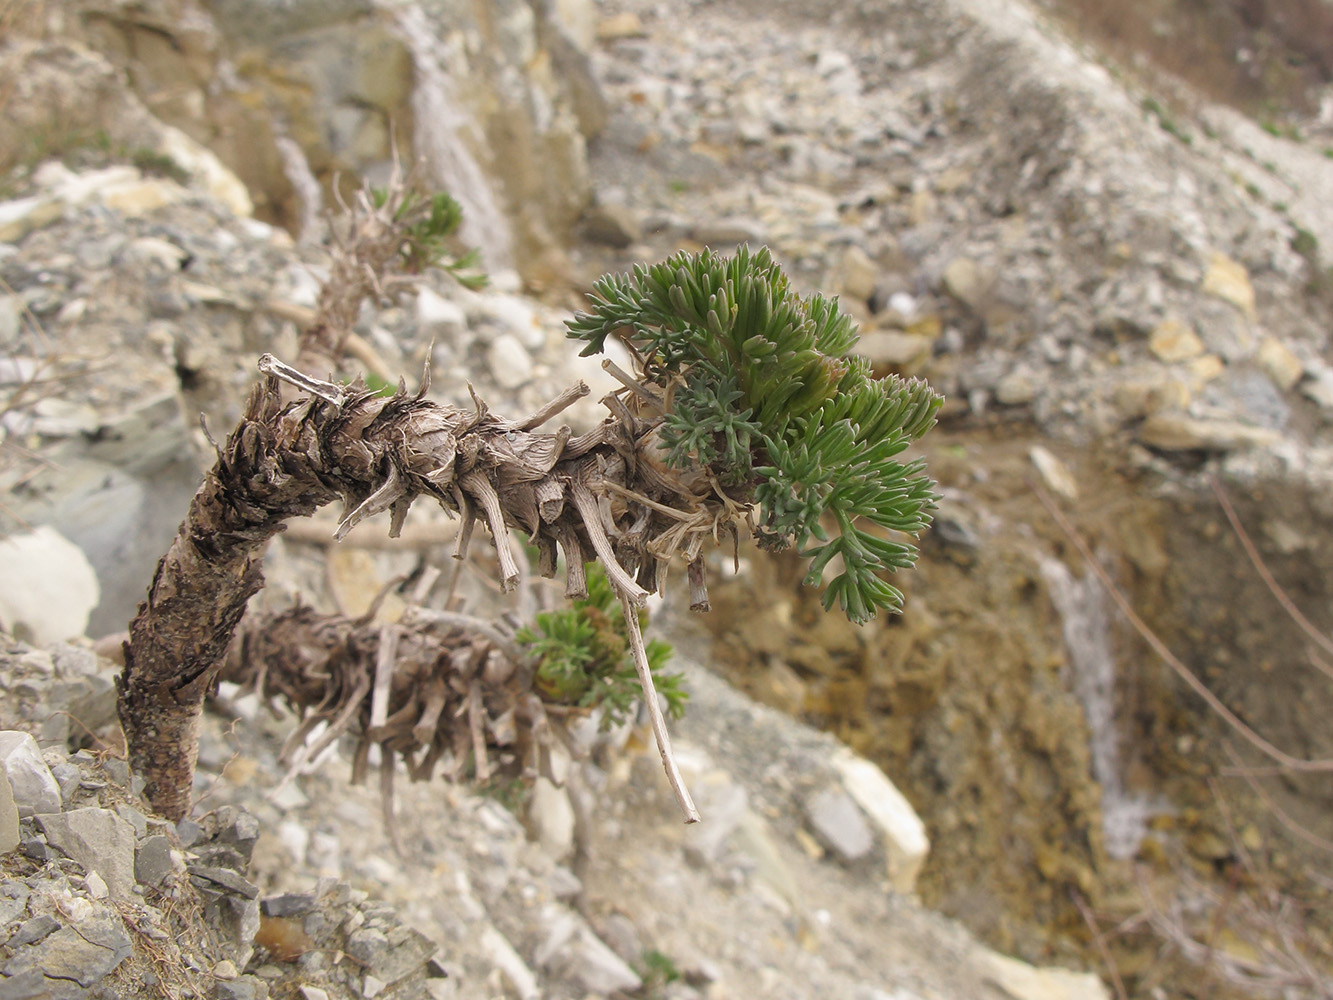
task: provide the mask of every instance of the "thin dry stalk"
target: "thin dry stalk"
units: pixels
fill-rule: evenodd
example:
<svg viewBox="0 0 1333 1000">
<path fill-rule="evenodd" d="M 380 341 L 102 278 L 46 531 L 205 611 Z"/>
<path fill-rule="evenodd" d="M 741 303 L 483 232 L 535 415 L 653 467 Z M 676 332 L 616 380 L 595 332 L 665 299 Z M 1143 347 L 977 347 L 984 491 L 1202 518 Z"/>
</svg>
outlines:
<svg viewBox="0 0 1333 1000">
<path fill-rule="evenodd" d="M 1183 681 L 1229 726 L 1256 749 L 1285 768 L 1300 772 L 1333 772 L 1333 760 L 1309 760 L 1296 757 L 1280 749 L 1251 728 L 1232 711 L 1180 660 L 1136 613 L 1123 593 L 1048 494 L 1034 483 L 1029 485 L 1047 511 L 1088 564 L 1120 611 L 1144 640 L 1171 669 Z"/>
<path fill-rule="evenodd" d="M 653 681 L 638 619 L 638 610 L 630 595 L 618 590 L 617 595 L 621 603 L 636 672 L 644 693 L 645 703 L 659 751 L 668 780 L 687 824 L 699 822 L 700 816 L 691 798 L 673 755 L 669 735 Z"/>
<path fill-rule="evenodd" d="M 1214 477 L 1210 481 L 1213 491 L 1233 530 L 1244 549 L 1258 575 L 1291 619 L 1324 653 L 1333 656 L 1333 641 L 1309 621 L 1274 578 L 1235 511 L 1218 479 Z M 1333 669 L 1317 657 L 1312 657 L 1312 663 L 1328 676 L 1333 677 Z"/>
<path fill-rule="evenodd" d="M 1116 963 L 1111 954 L 1093 912 L 1081 895 L 1076 890 L 1070 889 L 1070 895 L 1087 926 L 1109 975 L 1118 1000 L 1129 1000 Z"/>
</svg>

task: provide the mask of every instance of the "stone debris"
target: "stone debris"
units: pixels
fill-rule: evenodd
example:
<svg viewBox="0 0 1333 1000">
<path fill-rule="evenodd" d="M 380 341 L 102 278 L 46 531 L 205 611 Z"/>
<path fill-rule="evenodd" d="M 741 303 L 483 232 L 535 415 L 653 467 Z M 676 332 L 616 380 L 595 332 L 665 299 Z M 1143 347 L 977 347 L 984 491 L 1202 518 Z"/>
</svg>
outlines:
<svg viewBox="0 0 1333 1000">
<path fill-rule="evenodd" d="M 8 777 L 0 771 L 0 855 L 7 854 L 16 849 L 20 845 L 19 822 L 19 812 Z"/>
<path fill-rule="evenodd" d="M 847 793 L 864 812 L 878 829 L 884 845 L 889 880 L 897 891 L 907 893 L 914 891 L 916 879 L 930 846 L 923 824 L 909 803 L 878 767 L 850 751 L 843 751 L 835 754 L 831 762 L 840 775 Z"/>
<path fill-rule="evenodd" d="M 878 370 L 926 375 L 951 396 L 951 419 L 1018 425 L 1070 441 L 1132 439 L 1187 467 L 1200 452 L 1318 468 L 1333 396 L 1325 333 L 1292 303 L 1310 275 L 1290 246 L 1290 220 L 1242 195 L 1222 172 L 1199 175 L 1144 138 L 1139 108 L 1087 92 L 1077 61 L 1022 33 L 977 76 L 970 64 L 998 30 L 983 9 L 961 27 L 954 4 L 914 12 L 856 4 L 795 14 L 802 26 L 733 42 L 758 14 L 706 4 L 670 23 L 649 3 L 497 5 L 495 57 L 475 58 L 472 22 L 449 28 L 470 58 L 430 58 L 434 15 L 370 24 L 365 4 L 245 3 L 216 6 L 218 44 L 176 46 L 170 79 L 230 80 L 213 56 L 238 37 L 256 49 L 241 71 L 258 97 L 279 95 L 315 194 L 335 171 L 381 171 L 390 156 L 388 120 L 413 121 L 424 147 L 456 149 L 489 104 L 504 197 L 454 168 L 469 220 L 463 242 L 484 242 L 501 291 L 467 292 L 444 274 L 428 274 L 415 300 L 368 305 L 356 330 L 410 378 L 435 340 L 435 392 L 465 406 L 471 378 L 483 399 L 529 412 L 583 373 L 555 347 L 564 311 L 514 294 L 507 260 L 557 296 L 565 281 L 688 245 L 771 244 L 802 286 L 829 285 L 866 327 L 860 347 Z M 807 975 L 820 995 L 926 1000 L 983 993 L 982 978 L 1015 996 L 1104 996 L 1021 991 L 1064 979 L 978 960 L 942 970 L 890 943 L 877 970 L 861 968 L 888 927 L 938 942 L 906 900 L 929 845 L 919 818 L 878 768 L 741 699 L 701 695 L 681 743 L 707 823 L 683 833 L 664 820 L 649 767 L 619 747 L 577 767 L 585 788 L 537 784 L 526 807 L 532 842 L 508 811 L 448 787 L 402 791 L 397 833 L 420 854 L 392 855 L 378 825 L 377 800 L 317 770 L 278 787 L 281 722 L 258 708 L 238 723 L 243 748 L 212 718 L 203 757 L 211 813 L 172 829 L 137 810 L 123 762 L 69 753 L 73 717 L 98 733 L 114 721 L 114 691 L 104 664 L 73 646 L 36 649 L 7 642 L 0 651 L 5 726 L 32 729 L 0 746 L 19 819 L 16 840 L 0 793 L 0 844 L 20 847 L 0 884 L 0 915 L 14 955 L 0 949 L 0 997 L 48 988 L 45 963 L 72 962 L 71 913 L 102 927 L 100 962 L 178 938 L 168 902 L 198 902 L 219 940 L 182 948 L 217 997 L 386 997 L 577 996 L 638 987 L 644 948 L 711 972 L 668 985 L 664 997 L 784 997 Z M 0 607 L 0 619 L 40 642 L 123 630 L 209 454 L 194 417 L 204 411 L 213 433 L 232 425 L 259 347 L 290 355 L 301 315 L 315 305 L 322 253 L 252 219 L 243 184 L 166 127 L 150 134 L 190 176 L 188 185 L 121 164 L 79 173 L 53 161 L 24 175 L 18 197 L 1 205 L 0 382 L 52 373 L 76 388 L 4 414 L 4 434 L 33 445 L 63 471 L 0 469 L 0 489 L 22 517 L 60 532 L 84 556 L 103 592 L 38 608 L 78 619 L 40 633 Z M 319 204 L 303 206 L 248 111 L 214 131 L 278 217 L 319 216 Z M 954 560 L 976 552 L 992 528 L 953 505 L 934 529 Z M 277 545 L 271 561 L 295 593 L 325 594 L 300 546 Z M 42 353 L 36 323 L 58 344 L 95 344 L 109 367 L 102 375 Z M 1068 469 L 1040 445 L 1028 452 L 1047 486 L 1072 501 L 1078 486 Z M 560 418 L 589 427 L 610 384 L 593 369 L 594 393 Z M 79 46 L 77 79 L 109 81 L 121 71 Z M 385 579 L 402 570 L 375 555 L 341 575 Z M 180 99 L 220 117 L 213 90 L 182 83 Z M 681 900 L 702 901 L 713 929 L 695 933 Z M 833 889 L 870 914 L 849 927 Z M 574 915 L 626 899 L 616 921 Z M 576 223 L 594 245 L 566 248 L 561 241 Z M 583 830 L 579 794 L 604 805 Z M 616 195 L 588 206 L 589 177 Z M 500 201 L 525 206 L 523 219 L 487 211 Z M 463 120 L 433 130 L 457 102 Z"/>
<path fill-rule="evenodd" d="M 1002 955 L 990 955 L 992 973 L 988 978 L 1014 1000 L 1110 1000 L 1111 993 L 1098 977 L 1090 973 L 1078 973 L 1059 968 L 1036 968 L 1026 963 Z"/>
<path fill-rule="evenodd" d="M 97 575 L 83 551 L 53 528 L 44 525 L 31 533 L 11 536 L 0 541 L 0 563 L 6 567 L 0 582 L 0 628 L 40 646 L 81 636 L 88 625 L 89 615 L 101 598 Z"/>
<path fill-rule="evenodd" d="M 806 805 L 806 814 L 815 836 L 843 862 L 856 862 L 870 854 L 875 846 L 874 837 L 864 815 L 847 793 L 839 789 L 825 789 L 808 799 Z"/>
<path fill-rule="evenodd" d="M 135 840 L 132 826 L 111 810 L 93 807 L 81 807 L 62 813 L 37 814 L 34 818 L 35 826 L 45 837 L 49 845 L 80 865 L 85 871 L 98 873 L 105 882 L 115 900 L 129 899 L 134 883 L 134 860 Z"/>
<path fill-rule="evenodd" d="M 0 733 L 0 759 L 9 782 L 14 800 L 20 817 L 30 817 L 38 813 L 55 813 L 61 808 L 60 790 L 32 735 L 26 732 L 6 731 Z"/>
</svg>

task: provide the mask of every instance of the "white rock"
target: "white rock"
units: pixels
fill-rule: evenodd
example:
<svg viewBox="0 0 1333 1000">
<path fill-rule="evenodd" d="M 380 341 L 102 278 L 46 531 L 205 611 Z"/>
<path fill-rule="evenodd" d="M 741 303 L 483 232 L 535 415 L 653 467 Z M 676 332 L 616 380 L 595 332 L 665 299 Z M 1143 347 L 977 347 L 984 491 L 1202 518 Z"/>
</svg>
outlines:
<svg viewBox="0 0 1333 1000">
<path fill-rule="evenodd" d="M 500 387 L 511 390 L 522 386 L 531 379 L 533 372 L 533 361 L 526 348 L 514 335 L 505 333 L 498 337 L 488 350 L 487 357 L 494 380 Z"/>
<path fill-rule="evenodd" d="M 106 899 L 109 894 L 109 889 L 104 879 L 95 871 L 90 871 L 85 878 L 85 886 L 91 898 L 96 899 Z"/>
<path fill-rule="evenodd" d="M 537 777 L 528 804 L 528 816 L 534 837 L 551 858 L 558 861 L 568 858 L 573 853 L 575 826 L 575 818 L 568 792 L 544 777 Z"/>
<path fill-rule="evenodd" d="M 477 301 L 478 312 L 481 316 L 494 322 L 518 339 L 519 343 L 527 350 L 539 350 L 545 343 L 545 331 L 537 311 L 528 303 L 514 295 L 489 294 L 480 296 Z"/>
<path fill-rule="evenodd" d="M 1015 1000 L 1109 1000 L 1110 993 L 1094 973 L 1076 973 L 1062 968 L 1037 968 L 1012 958 L 997 954 L 989 954 L 990 969 L 987 978 Z"/>
<path fill-rule="evenodd" d="M 192 182 L 229 208 L 233 214 L 243 217 L 253 214 L 253 204 L 245 184 L 217 158 L 213 152 L 173 126 L 162 126 L 163 131 L 158 143 L 157 152 L 170 158 L 190 175 Z"/>
<path fill-rule="evenodd" d="M 1077 483 L 1066 465 L 1047 449 L 1040 445 L 1034 445 L 1029 450 L 1029 457 L 1038 470 L 1047 486 L 1061 497 L 1071 501 L 1077 499 L 1078 493 Z"/>
<path fill-rule="evenodd" d="M 64 205 L 59 199 L 46 195 L 38 195 L 0 203 L 0 243 L 16 242 L 31 232 L 59 219 L 64 214 Z"/>
<path fill-rule="evenodd" d="M 1308 377 L 1300 386 L 1300 392 L 1324 409 L 1333 409 L 1333 369 L 1319 362 L 1312 366 L 1307 366 L 1306 372 Z"/>
<path fill-rule="evenodd" d="M 1226 419 L 1199 419 L 1180 414 L 1159 413 L 1149 416 L 1138 429 L 1138 439 L 1144 444 L 1166 451 L 1188 450 L 1231 451 L 1243 448 L 1275 445 L 1282 438 L 1279 433 L 1270 429 Z"/>
<path fill-rule="evenodd" d="M 18 638 L 36 645 L 45 645 L 81 636 L 87 626 L 90 613 L 100 600 L 100 590 L 96 573 L 82 550 L 48 525 L 27 534 L 15 535 L 0 541 L 0 619 L 0 625 Z"/>
<path fill-rule="evenodd" d="M 422 287 L 418 292 L 415 308 L 417 322 L 422 331 L 441 338 L 456 340 L 464 334 L 467 326 L 466 316 L 463 310 L 457 303 L 445 298 L 427 287 Z"/>
<path fill-rule="evenodd" d="M 39 813 L 60 812 L 62 802 L 59 788 L 33 736 L 29 733 L 17 731 L 0 732 L 0 762 L 11 786 L 19 815 L 24 818 Z"/>
<path fill-rule="evenodd" d="M 539 1000 L 542 994 L 534 975 L 507 939 L 492 927 L 487 927 L 482 933 L 480 943 L 488 959 L 499 971 L 519 1000 Z M 308 997 L 307 1000 L 316 1000 Z"/>
<path fill-rule="evenodd" d="M 556 976 L 575 982 L 587 991 L 605 995 L 620 991 L 632 992 L 642 987 L 642 980 L 612 949 L 595 934 L 582 917 L 566 907 L 557 904 L 545 907 L 540 920 L 546 929 L 545 937 L 534 953 L 535 962 Z"/>
<path fill-rule="evenodd" d="M 890 882 L 899 892 L 908 893 L 914 891 L 916 880 L 930 847 L 924 825 L 908 801 L 877 766 L 849 750 L 844 749 L 834 754 L 831 763 L 839 774 L 848 793 L 882 834 L 887 858 L 887 871 Z"/>
<path fill-rule="evenodd" d="M 0 295 L 0 346 L 7 346 L 13 343 L 21 331 L 23 308 L 23 301 L 18 295 Z M 18 359 L 11 359 L 11 372 L 17 372 L 19 365 Z"/>
</svg>

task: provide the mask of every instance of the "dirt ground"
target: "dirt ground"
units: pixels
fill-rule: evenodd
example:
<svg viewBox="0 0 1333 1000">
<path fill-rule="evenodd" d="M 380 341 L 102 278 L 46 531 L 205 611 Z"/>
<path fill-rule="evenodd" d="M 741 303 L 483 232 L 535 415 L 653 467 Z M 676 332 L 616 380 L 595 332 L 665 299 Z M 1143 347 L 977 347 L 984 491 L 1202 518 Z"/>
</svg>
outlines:
<svg viewBox="0 0 1333 1000">
<path fill-rule="evenodd" d="M 962 920 L 991 944 L 1037 962 L 1079 962 L 1106 972 L 1113 965 L 1132 995 L 1225 996 L 1231 965 L 1274 966 L 1283 935 L 1309 935 L 1299 954 L 1328 958 L 1331 912 L 1326 845 L 1333 832 L 1328 777 L 1278 772 L 1203 705 L 1117 612 L 1033 490 L 1041 481 L 1021 427 L 998 426 L 937 431 L 928 454 L 945 496 L 917 569 L 904 577 L 906 614 L 859 629 L 821 611 L 812 592 L 801 587 L 798 560 L 753 554 L 751 571 L 713 594 L 716 664 L 736 683 L 761 700 L 820 725 L 881 764 L 923 814 L 934 844 L 920 887 L 926 903 Z M 1333 681 L 1311 668 L 1307 641 L 1262 583 L 1212 493 L 1150 467 L 1128 472 L 1108 452 L 1059 450 L 1078 497 L 1058 502 L 1152 630 L 1244 720 L 1295 756 L 1319 758 L 1333 753 L 1326 721 L 1333 707 Z M 1275 577 L 1318 627 L 1329 625 L 1328 505 L 1290 489 L 1262 487 L 1230 497 Z M 1098 728 L 1080 691 L 1061 580 L 1099 629 L 1114 661 L 1111 763 L 1093 761 Z M 1104 792 L 1138 804 L 1146 818 L 1145 834 L 1123 861 L 1104 831 Z M 1179 958 L 1189 939 L 1221 956 L 1205 978 Z M 1068 568 L 1066 577 L 1051 577 L 1053 559 Z"/>
</svg>

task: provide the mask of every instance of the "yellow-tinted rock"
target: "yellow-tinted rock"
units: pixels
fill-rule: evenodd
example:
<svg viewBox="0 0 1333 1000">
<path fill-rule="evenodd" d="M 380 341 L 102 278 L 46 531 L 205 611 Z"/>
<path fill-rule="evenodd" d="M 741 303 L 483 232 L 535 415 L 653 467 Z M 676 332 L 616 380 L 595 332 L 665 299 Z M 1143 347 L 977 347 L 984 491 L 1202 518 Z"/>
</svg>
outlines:
<svg viewBox="0 0 1333 1000">
<path fill-rule="evenodd" d="M 1163 362 L 1172 363 L 1187 360 L 1202 355 L 1205 350 L 1204 344 L 1189 324 L 1175 318 L 1169 318 L 1158 325 L 1152 332 L 1149 343 L 1150 350 Z"/>
<path fill-rule="evenodd" d="M 599 41 L 609 41 L 618 39 L 643 37 L 647 34 L 643 24 L 637 13 L 625 12 L 602 19 L 597 26 L 596 34 Z"/>
<path fill-rule="evenodd" d="M 1217 253 L 1212 256 L 1202 284 L 1202 290 L 1236 306 L 1248 318 L 1253 320 L 1256 314 L 1254 290 L 1247 271 L 1243 265 L 1221 253 Z"/>
<path fill-rule="evenodd" d="M 1278 387 L 1285 390 L 1290 389 L 1300 380 L 1303 374 L 1303 365 L 1293 352 L 1280 341 L 1270 336 L 1261 343 L 1256 354 L 1256 361 Z"/>
</svg>

